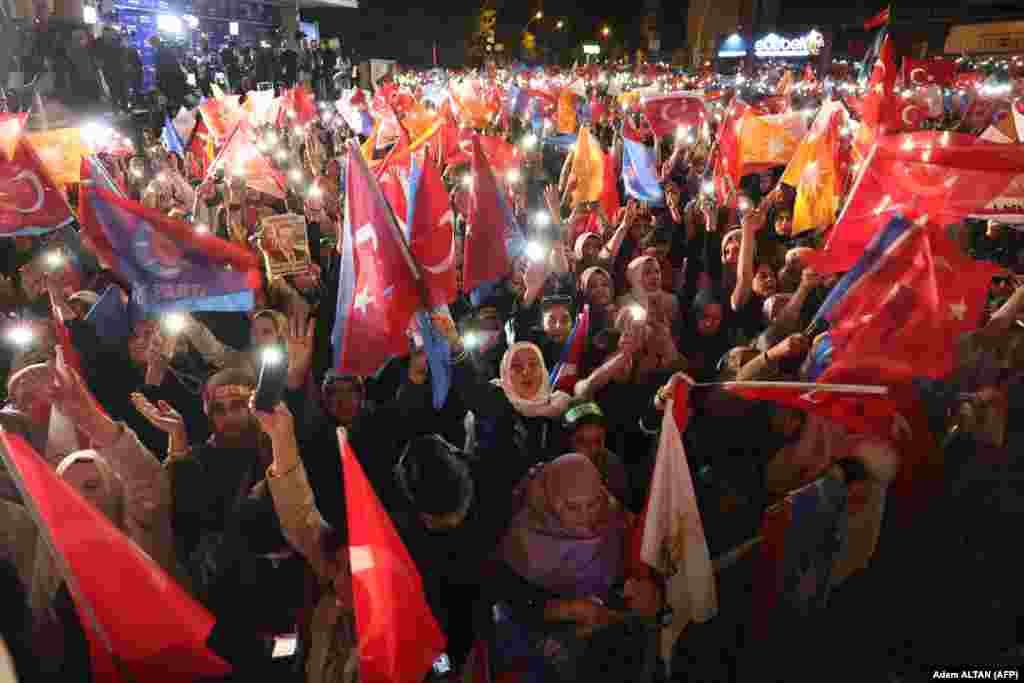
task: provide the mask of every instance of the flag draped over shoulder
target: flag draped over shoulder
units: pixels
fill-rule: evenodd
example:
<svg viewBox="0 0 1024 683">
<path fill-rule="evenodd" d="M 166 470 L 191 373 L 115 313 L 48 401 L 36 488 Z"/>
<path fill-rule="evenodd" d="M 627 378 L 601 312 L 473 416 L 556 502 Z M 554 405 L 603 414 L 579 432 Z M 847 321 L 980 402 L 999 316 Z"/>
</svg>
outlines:
<svg viewBox="0 0 1024 683">
<path fill-rule="evenodd" d="M 343 429 L 338 429 L 343 469 L 348 529 L 348 538 L 359 657 L 359 680 L 365 683 L 419 682 L 430 671 L 432 663 L 444 649 L 446 640 L 426 601 L 421 578 L 415 565 L 364 473 Z"/>
<path fill-rule="evenodd" d="M 0 449 L 7 471 L 13 476 L 46 541 L 50 545 L 67 582 L 89 644 L 93 680 L 99 683 L 121 683 L 128 680 L 170 683 L 204 677 L 220 677 L 230 673 L 230 666 L 205 647 L 214 622 L 213 617 L 169 577 L 160 567 L 55 472 L 20 435 L 0 431 Z"/>
<path fill-rule="evenodd" d="M 682 439 L 688 419 L 688 385 L 679 381 L 675 394 L 666 404 L 654 471 L 647 502 L 641 550 L 641 560 L 667 577 L 666 598 L 673 611 L 673 622 L 661 632 L 661 656 L 667 662 L 671 662 L 672 649 L 679 636 L 690 622 L 702 623 L 714 617 L 718 610 L 715 576 Z"/>
<path fill-rule="evenodd" d="M 175 219 L 94 185 L 82 188 L 85 200 L 80 217 L 83 232 L 88 235 L 100 259 L 132 285 L 132 300 L 144 312 L 154 314 L 181 308 L 203 311 L 249 311 L 253 305 L 253 290 L 261 286 L 258 258 L 251 252 L 211 235 L 196 233 L 188 223 Z"/>
</svg>

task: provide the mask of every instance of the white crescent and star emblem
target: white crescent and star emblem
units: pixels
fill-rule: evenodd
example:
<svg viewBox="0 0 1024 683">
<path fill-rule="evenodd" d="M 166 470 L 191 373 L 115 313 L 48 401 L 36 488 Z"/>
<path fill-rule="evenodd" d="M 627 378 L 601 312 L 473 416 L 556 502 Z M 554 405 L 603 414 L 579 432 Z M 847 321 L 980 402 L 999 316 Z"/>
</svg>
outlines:
<svg viewBox="0 0 1024 683">
<path fill-rule="evenodd" d="M 20 207 L 14 202 L 15 194 L 0 191 L 0 202 L 10 197 L 11 203 L 3 202 L 0 206 L 5 204 L 9 206 L 18 213 L 25 214 L 35 213 L 41 209 L 45 200 L 45 195 L 41 180 L 36 173 L 27 169 L 23 169 L 7 182 L 8 186 L 12 186 L 20 181 L 28 183 L 33 189 L 35 196 L 33 203 L 27 208 Z"/>
<path fill-rule="evenodd" d="M 422 267 L 425 271 L 435 275 L 443 273 L 449 270 L 455 262 L 456 251 L 454 237 L 451 241 L 451 247 L 448 254 L 443 260 L 436 264 L 432 265 L 423 264 Z M 443 215 L 440 222 L 440 226 L 448 225 L 452 226 L 454 222 L 453 212 L 449 209 Z"/>
<path fill-rule="evenodd" d="M 920 67 L 916 67 L 910 71 L 910 80 L 912 84 L 918 85 L 922 85 L 927 83 L 929 79 L 926 70 Z M 919 78 L 915 75 L 919 72 L 923 75 Z"/>
</svg>

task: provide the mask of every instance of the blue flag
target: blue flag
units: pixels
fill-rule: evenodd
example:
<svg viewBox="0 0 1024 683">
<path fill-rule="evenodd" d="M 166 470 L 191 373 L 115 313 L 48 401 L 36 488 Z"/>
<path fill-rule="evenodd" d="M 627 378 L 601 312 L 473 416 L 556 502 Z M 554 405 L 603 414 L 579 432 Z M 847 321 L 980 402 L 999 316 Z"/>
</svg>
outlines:
<svg viewBox="0 0 1024 683">
<path fill-rule="evenodd" d="M 434 410 L 441 410 L 444 406 L 451 387 L 452 375 L 450 350 L 448 340 L 434 328 L 429 314 L 424 311 L 418 311 L 416 316 L 421 332 L 430 372 L 433 402 Z"/>
<path fill-rule="evenodd" d="M 167 151 L 177 153 L 180 157 L 184 158 L 185 150 L 185 146 L 181 138 L 173 124 L 169 116 L 165 116 L 165 122 L 161 134 L 161 142 Z"/>
<path fill-rule="evenodd" d="M 622 174 L 626 193 L 632 197 L 656 206 L 664 206 L 664 193 L 659 183 L 655 167 L 655 159 L 654 150 L 641 143 L 623 137 L 623 155 Z"/>
</svg>

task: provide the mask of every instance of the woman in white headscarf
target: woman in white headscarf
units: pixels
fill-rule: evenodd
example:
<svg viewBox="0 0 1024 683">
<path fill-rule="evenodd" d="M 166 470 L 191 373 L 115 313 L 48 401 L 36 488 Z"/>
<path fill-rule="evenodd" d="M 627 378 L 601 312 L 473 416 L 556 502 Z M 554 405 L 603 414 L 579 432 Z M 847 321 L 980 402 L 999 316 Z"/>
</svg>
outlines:
<svg viewBox="0 0 1024 683">
<path fill-rule="evenodd" d="M 655 332 L 663 332 L 670 336 L 679 319 L 679 305 L 677 297 L 673 294 L 663 291 L 661 284 L 662 274 L 660 264 L 655 257 L 647 255 L 633 259 L 627 269 L 627 278 L 630 289 L 618 299 L 618 308 L 635 307 L 643 308 L 648 324 L 658 328 Z"/>
<path fill-rule="evenodd" d="M 534 343 L 520 342 L 511 346 L 502 357 L 499 378 L 484 383 L 475 373 L 470 363 L 465 361 L 456 363 L 453 383 L 474 415 L 475 437 L 478 451 L 500 450 L 504 453 L 486 456 L 516 458 L 522 465 L 522 474 L 532 464 L 550 459 L 561 442 L 561 418 L 568 407 L 571 399 L 567 393 L 552 390 L 552 383 L 540 349 Z"/>
</svg>

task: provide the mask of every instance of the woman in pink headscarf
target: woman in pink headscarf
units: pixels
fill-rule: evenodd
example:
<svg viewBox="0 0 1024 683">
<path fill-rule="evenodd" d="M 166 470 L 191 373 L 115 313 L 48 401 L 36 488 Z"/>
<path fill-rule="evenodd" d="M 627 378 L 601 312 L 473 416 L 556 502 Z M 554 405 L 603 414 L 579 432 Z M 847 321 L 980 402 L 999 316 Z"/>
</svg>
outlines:
<svg viewBox="0 0 1024 683">
<path fill-rule="evenodd" d="M 534 675 L 558 675 L 563 680 L 584 680 L 586 642 L 603 629 L 623 622 L 629 614 L 653 617 L 660 605 L 660 591 L 650 572 L 633 554 L 634 521 L 604 487 L 599 471 L 586 456 L 576 453 L 561 456 L 523 480 L 516 492 L 520 505 L 499 548 L 501 565 L 496 577 L 499 666 L 524 666 Z M 612 680 L 626 680 L 613 675 Z"/>
</svg>

